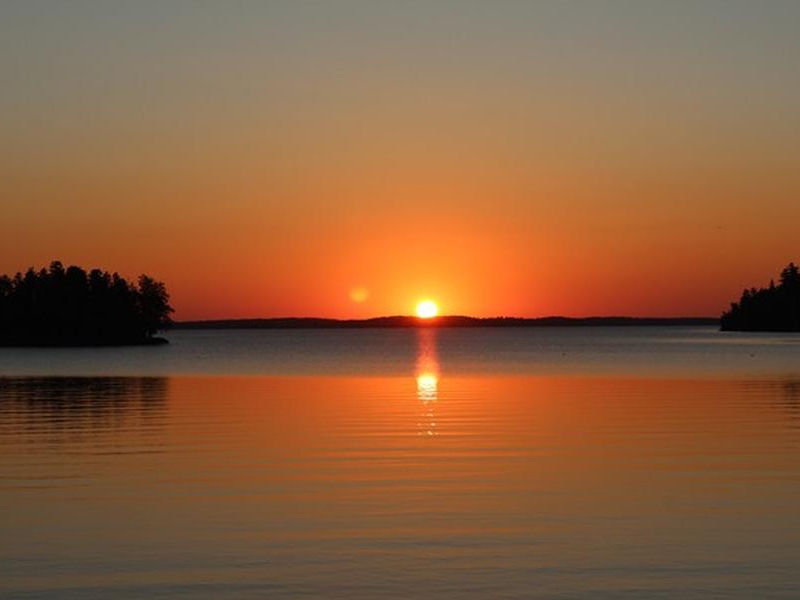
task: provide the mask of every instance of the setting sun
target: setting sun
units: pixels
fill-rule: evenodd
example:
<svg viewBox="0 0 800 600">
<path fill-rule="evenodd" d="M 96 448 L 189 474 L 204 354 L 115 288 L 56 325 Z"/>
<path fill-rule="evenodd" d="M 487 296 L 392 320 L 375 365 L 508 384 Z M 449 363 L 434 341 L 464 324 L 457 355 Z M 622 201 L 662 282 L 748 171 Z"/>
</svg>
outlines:
<svg viewBox="0 0 800 600">
<path fill-rule="evenodd" d="M 419 318 L 427 319 L 437 316 L 438 312 L 438 306 L 434 301 L 430 300 L 423 300 L 418 303 L 416 307 L 416 313 Z"/>
</svg>

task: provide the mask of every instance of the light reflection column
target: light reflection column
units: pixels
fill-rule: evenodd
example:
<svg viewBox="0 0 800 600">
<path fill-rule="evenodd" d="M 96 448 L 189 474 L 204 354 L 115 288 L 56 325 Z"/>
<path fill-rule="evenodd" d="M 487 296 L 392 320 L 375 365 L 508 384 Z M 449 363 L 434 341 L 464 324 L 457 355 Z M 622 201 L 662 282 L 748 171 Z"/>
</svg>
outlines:
<svg viewBox="0 0 800 600">
<path fill-rule="evenodd" d="M 415 374 L 416 378 L 417 398 L 423 404 L 423 409 L 418 427 L 418 435 L 432 437 L 436 435 L 435 404 L 438 399 L 439 368 L 436 350 L 436 332 L 434 328 L 417 328 L 418 342 L 418 347 Z"/>
</svg>

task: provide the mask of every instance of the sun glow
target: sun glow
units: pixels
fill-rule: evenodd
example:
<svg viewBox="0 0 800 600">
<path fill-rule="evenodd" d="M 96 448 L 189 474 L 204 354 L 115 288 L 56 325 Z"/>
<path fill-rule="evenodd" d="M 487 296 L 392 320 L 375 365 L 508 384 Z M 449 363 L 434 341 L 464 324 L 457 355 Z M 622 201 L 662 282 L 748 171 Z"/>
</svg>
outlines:
<svg viewBox="0 0 800 600">
<path fill-rule="evenodd" d="M 438 306 L 434 301 L 430 300 L 423 300 L 418 303 L 416 307 L 416 313 L 419 318 L 426 319 L 435 317 L 438 313 Z"/>
</svg>

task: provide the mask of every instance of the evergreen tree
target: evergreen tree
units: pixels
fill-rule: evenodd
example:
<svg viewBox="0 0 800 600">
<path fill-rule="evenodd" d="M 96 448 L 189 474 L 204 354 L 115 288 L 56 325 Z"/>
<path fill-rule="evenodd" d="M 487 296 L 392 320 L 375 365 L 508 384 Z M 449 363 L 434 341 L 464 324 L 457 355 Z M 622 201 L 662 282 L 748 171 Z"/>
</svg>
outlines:
<svg viewBox="0 0 800 600">
<path fill-rule="evenodd" d="M 130 283 L 122 276 L 94 269 L 87 274 L 85 270 L 77 266 L 64 267 L 60 261 L 53 261 L 47 269 L 36 270 L 29 268 L 24 274 L 18 273 L 12 278 L 5 275 L 0 276 L 0 345 L 61 345 L 146 343 L 158 332 L 171 324 L 170 315 L 173 311 L 165 285 L 145 275 L 141 275 L 136 285 Z"/>
<path fill-rule="evenodd" d="M 730 308 L 721 315 L 721 329 L 740 331 L 800 331 L 800 271 L 794 263 L 790 263 L 780 273 L 780 281 L 776 286 L 773 280 L 767 288 L 744 290 L 739 301 L 731 304 Z"/>
</svg>

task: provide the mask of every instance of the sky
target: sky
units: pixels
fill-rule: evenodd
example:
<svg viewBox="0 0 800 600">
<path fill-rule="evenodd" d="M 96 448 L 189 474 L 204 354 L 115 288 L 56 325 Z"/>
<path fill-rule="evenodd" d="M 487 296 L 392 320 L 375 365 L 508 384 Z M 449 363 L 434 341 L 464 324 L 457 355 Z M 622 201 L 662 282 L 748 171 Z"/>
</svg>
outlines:
<svg viewBox="0 0 800 600">
<path fill-rule="evenodd" d="M 800 261 L 800 2 L 682 2 L 350 1 L 290 2 L 5 2 L 0 10 L 0 274 L 48 265 L 51 260 L 107 269 L 133 278 L 142 271 L 166 282 L 178 319 L 287 316 L 363 317 L 412 313 L 417 300 L 432 297 L 446 314 L 530 316 L 558 315 L 715 316 L 747 286 L 764 285 L 790 261 Z"/>
</svg>

